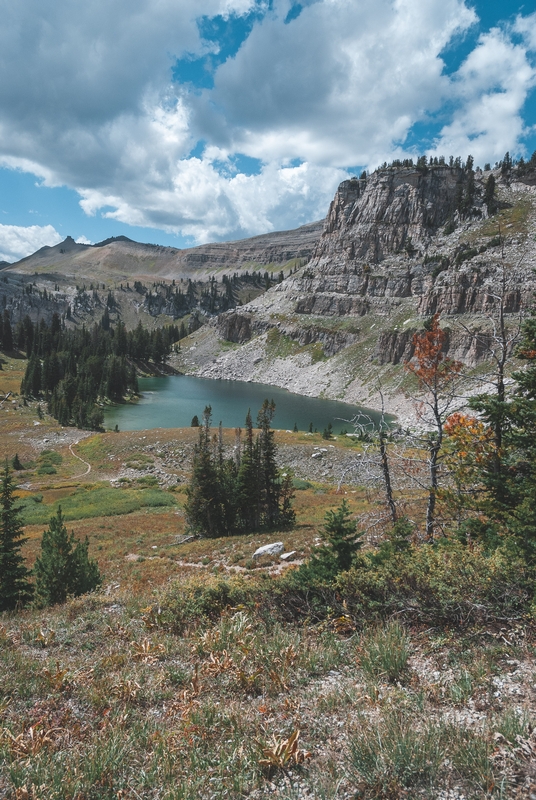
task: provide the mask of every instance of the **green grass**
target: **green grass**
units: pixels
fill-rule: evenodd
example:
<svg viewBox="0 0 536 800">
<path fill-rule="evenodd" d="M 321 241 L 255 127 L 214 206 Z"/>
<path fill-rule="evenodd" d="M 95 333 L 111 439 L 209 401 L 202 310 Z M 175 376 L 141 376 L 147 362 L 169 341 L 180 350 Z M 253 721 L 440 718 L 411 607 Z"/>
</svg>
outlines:
<svg viewBox="0 0 536 800">
<path fill-rule="evenodd" d="M 272 328 L 268 333 L 266 343 L 267 341 L 267 355 L 271 358 L 284 358 L 294 354 L 300 349 L 299 343 L 282 333 L 276 328 Z"/>
<path fill-rule="evenodd" d="M 390 621 L 387 625 L 372 632 L 361 644 L 361 667 L 369 678 L 383 678 L 391 682 L 399 681 L 406 673 L 411 650 L 409 637 L 401 624 L 396 621 Z"/>
<path fill-rule="evenodd" d="M 445 757 L 445 748 L 443 742 L 443 731 L 438 724 L 425 724 L 419 729 L 415 717 L 394 709 L 386 711 L 381 719 L 372 723 L 364 717 L 359 722 L 359 728 L 350 740 L 350 750 L 348 762 L 349 770 L 363 790 L 359 797 L 383 798 L 407 796 L 404 790 L 430 786 L 434 783 Z"/>
<path fill-rule="evenodd" d="M 113 516 L 127 514 L 144 508 L 167 507 L 176 505 L 176 501 L 170 493 L 157 488 L 133 489 L 114 488 L 101 484 L 79 487 L 72 494 L 52 503 L 48 504 L 38 500 L 38 496 L 31 496 L 24 499 L 21 503 L 24 524 L 48 524 L 50 518 L 56 514 L 60 504 L 66 521 L 106 516 Z"/>
</svg>

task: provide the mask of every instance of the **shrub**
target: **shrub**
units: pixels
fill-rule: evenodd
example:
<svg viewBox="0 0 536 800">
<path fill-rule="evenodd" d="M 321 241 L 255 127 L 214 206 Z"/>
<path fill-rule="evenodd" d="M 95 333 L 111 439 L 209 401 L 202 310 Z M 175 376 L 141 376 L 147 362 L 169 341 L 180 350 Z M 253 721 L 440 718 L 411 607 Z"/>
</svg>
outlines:
<svg viewBox="0 0 536 800">
<path fill-rule="evenodd" d="M 378 558 L 377 552 L 358 554 L 352 569 L 337 576 L 335 587 L 345 599 L 348 606 L 355 614 L 367 616 L 376 615 L 383 617 L 402 612 L 407 616 L 443 623 L 463 624 L 483 619 L 512 615 L 528 609 L 533 592 L 531 574 L 525 563 L 508 541 L 488 555 L 479 544 L 469 548 L 457 541 L 448 540 L 434 545 L 414 546 L 385 560 Z"/>
<path fill-rule="evenodd" d="M 308 585 L 312 581 L 331 581 L 339 573 L 350 568 L 356 554 L 362 546 L 361 538 L 363 533 L 357 530 L 357 523 L 351 519 L 351 515 L 347 501 L 343 500 L 341 506 L 335 510 L 326 511 L 323 535 L 326 542 L 314 551 L 310 561 L 300 566 L 296 574 L 297 584 Z"/>
<path fill-rule="evenodd" d="M 162 623 L 181 633 L 191 625 L 203 625 L 209 620 L 217 620 L 226 609 L 253 605 L 259 601 L 263 588 L 263 577 L 259 581 L 247 580 L 240 576 L 233 576 L 229 578 L 220 578 L 212 575 L 194 576 L 186 581 L 176 581 L 159 597 L 158 607 Z"/>
</svg>

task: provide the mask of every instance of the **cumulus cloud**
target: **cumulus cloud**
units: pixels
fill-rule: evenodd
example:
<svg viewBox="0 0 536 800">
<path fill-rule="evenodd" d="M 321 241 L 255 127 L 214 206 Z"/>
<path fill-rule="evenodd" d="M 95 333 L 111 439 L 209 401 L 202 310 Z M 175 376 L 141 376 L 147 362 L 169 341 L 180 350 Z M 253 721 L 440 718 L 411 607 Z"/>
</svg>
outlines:
<svg viewBox="0 0 536 800">
<path fill-rule="evenodd" d="M 535 16 L 519 17 L 512 27 L 484 34 L 455 76 L 446 76 L 442 55 L 453 40 L 476 24 L 476 14 L 461 0 L 306 0 L 298 16 L 289 15 L 291 0 L 127 0 L 87 0 L 83 5 L 61 0 L 49 5 L 37 0 L 17 4 L 0 0 L 0 164 L 34 173 L 48 185 L 66 185 L 78 191 L 84 212 L 190 236 L 197 241 L 237 237 L 298 225 L 324 215 L 335 188 L 350 166 L 372 166 L 403 153 L 411 127 L 439 110 L 447 117 L 436 146 L 442 151 L 489 160 L 520 148 L 525 131 L 521 108 L 535 81 L 529 50 L 536 48 Z M 237 52 L 213 71 L 213 88 L 200 91 L 172 82 L 172 68 L 177 58 L 197 58 L 216 51 L 218 43 L 201 39 L 199 17 L 236 18 L 256 10 L 257 20 Z M 237 153 L 259 159 L 259 174 L 243 174 L 234 166 Z"/>
<path fill-rule="evenodd" d="M 221 154 L 217 160 L 192 158 L 180 161 L 175 165 L 171 182 L 161 186 L 153 185 L 151 193 L 145 193 L 145 186 L 141 183 L 124 186 L 121 194 L 109 195 L 96 190 L 81 190 L 81 204 L 85 212 L 90 215 L 103 208 L 113 208 L 105 212 L 103 216 L 133 225 L 159 228 L 171 233 L 181 232 L 199 242 L 239 238 L 269 231 L 296 227 L 324 216 L 337 186 L 348 174 L 343 170 L 323 167 L 305 163 L 295 167 L 267 164 L 258 175 L 229 174 L 231 166 Z"/>
<path fill-rule="evenodd" d="M 536 69 L 529 58 L 526 44 L 515 44 L 506 31 L 495 28 L 480 38 L 477 45 L 458 70 L 452 83 L 452 97 L 460 101 L 451 122 L 442 129 L 435 145 L 435 152 L 441 154 L 472 154 L 479 163 L 498 161 L 509 150 L 517 154 L 522 149 L 521 141 L 528 132 L 522 116 L 522 110 L 529 93 L 536 84 Z M 534 37 L 534 46 L 536 50 L 536 15 L 522 21 L 526 33 Z"/>
<path fill-rule="evenodd" d="M 196 106 L 200 135 L 220 137 L 223 145 L 263 159 L 301 158 L 319 164 L 341 167 L 353 164 L 370 164 L 404 140 L 412 124 L 440 105 L 449 89 L 441 53 L 455 34 L 464 31 L 476 21 L 476 15 L 460 0 L 408 0 L 393 3 L 389 0 L 363 0 L 356 4 L 344 0 L 324 0 L 308 7 L 290 24 L 281 24 L 282 13 L 275 12 L 257 25 L 236 56 L 217 69 L 214 90 L 206 91 Z"/>
<path fill-rule="evenodd" d="M 33 253 L 44 246 L 52 246 L 57 244 L 62 241 L 62 236 L 56 231 L 52 225 L 42 226 L 35 225 L 26 227 L 10 225 L 0 225 L 0 260 L 11 262 L 17 261 Z"/>
</svg>

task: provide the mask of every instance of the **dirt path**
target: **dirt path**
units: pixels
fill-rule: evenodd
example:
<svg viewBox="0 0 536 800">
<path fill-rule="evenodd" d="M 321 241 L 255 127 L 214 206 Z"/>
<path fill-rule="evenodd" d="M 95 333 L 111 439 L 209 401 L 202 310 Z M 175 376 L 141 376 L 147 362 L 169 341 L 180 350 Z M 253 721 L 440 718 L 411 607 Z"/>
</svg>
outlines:
<svg viewBox="0 0 536 800">
<path fill-rule="evenodd" d="M 75 442 L 70 444 L 68 449 L 73 456 L 84 464 L 87 468 L 85 472 L 72 476 L 72 479 L 76 479 L 88 475 L 91 471 L 91 465 L 73 452 L 73 444 L 78 444 L 78 441 Z"/>
</svg>

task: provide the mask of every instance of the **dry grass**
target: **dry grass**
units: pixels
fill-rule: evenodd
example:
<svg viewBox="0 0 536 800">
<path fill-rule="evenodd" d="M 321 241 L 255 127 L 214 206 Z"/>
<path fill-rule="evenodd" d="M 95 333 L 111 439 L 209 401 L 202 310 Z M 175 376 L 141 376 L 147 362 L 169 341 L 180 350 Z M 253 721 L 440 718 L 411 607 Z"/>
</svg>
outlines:
<svg viewBox="0 0 536 800">
<path fill-rule="evenodd" d="M 361 653 L 371 637 L 378 642 L 379 631 L 338 634 L 328 625 L 300 628 L 254 611 L 228 609 L 212 623 L 206 621 L 182 635 L 174 634 L 154 603 L 145 607 L 149 598 L 128 591 L 74 600 L 46 613 L 25 612 L 2 620 L 0 658 L 0 793 L 7 798 L 146 798 L 273 797 L 282 798 L 398 798 L 413 796 L 433 798 L 449 787 L 466 797 L 526 797 L 529 790 L 531 755 L 534 751 L 533 632 L 520 626 L 514 631 L 476 631 L 469 637 L 414 630 L 390 630 L 391 646 L 412 647 L 403 684 L 389 679 L 383 670 L 364 670 Z M 471 676 L 466 693 L 453 704 L 452 693 L 466 672 Z"/>
</svg>

